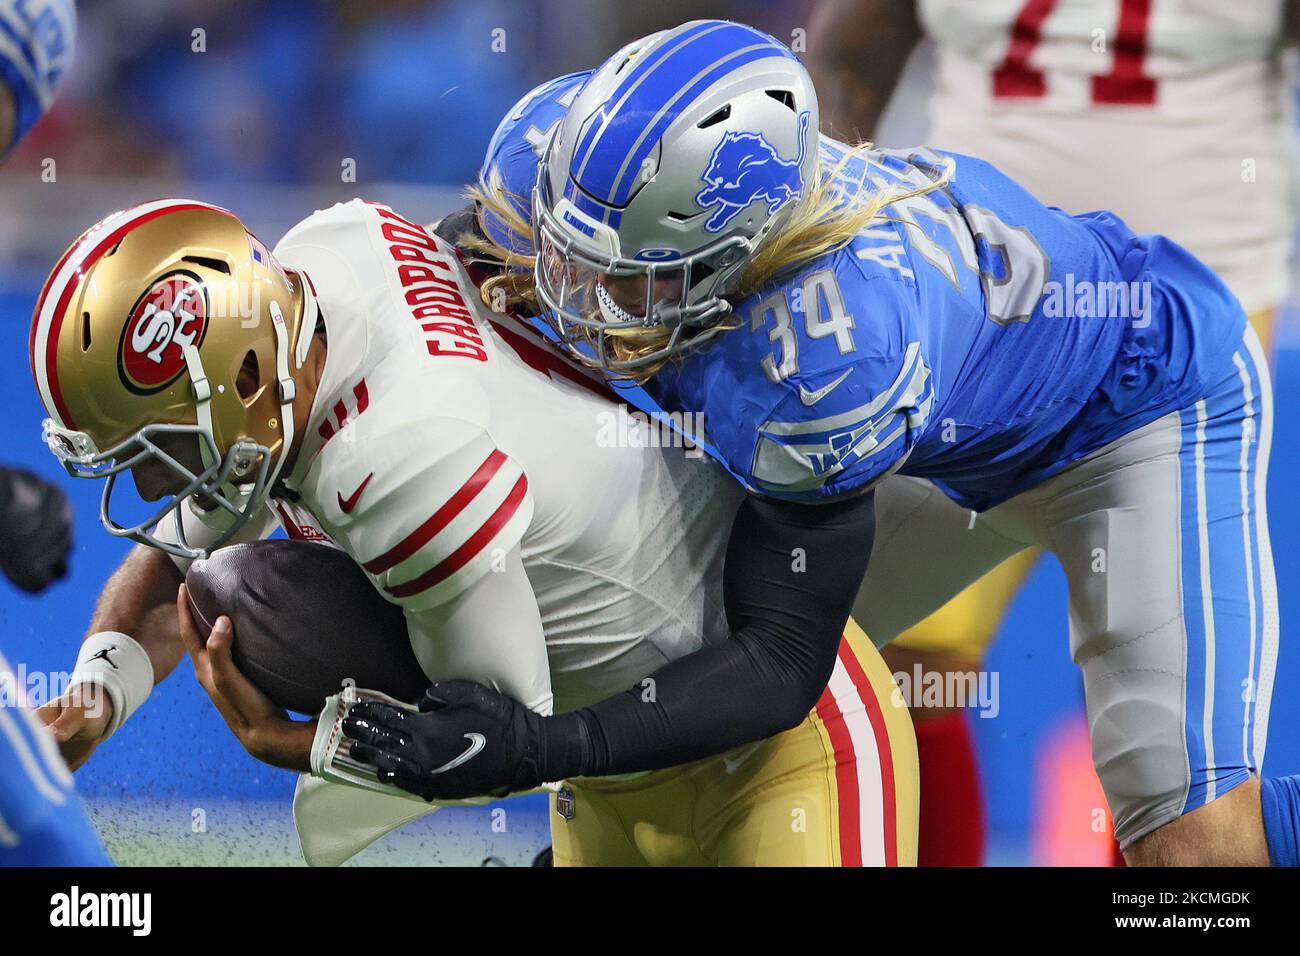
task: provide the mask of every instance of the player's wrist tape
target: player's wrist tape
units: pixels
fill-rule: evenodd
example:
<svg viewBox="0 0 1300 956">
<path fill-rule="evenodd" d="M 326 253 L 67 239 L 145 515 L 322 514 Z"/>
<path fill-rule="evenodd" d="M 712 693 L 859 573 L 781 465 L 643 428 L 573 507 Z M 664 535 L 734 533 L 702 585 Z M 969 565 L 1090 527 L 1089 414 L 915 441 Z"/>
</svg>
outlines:
<svg viewBox="0 0 1300 956">
<path fill-rule="evenodd" d="M 102 631 L 89 636 L 82 645 L 77 660 L 70 686 L 99 684 L 107 694 L 112 704 L 113 711 L 102 740 L 110 738 L 148 697 L 154 687 L 155 677 L 152 664 L 145 649 L 130 636 L 120 632 Z"/>
</svg>

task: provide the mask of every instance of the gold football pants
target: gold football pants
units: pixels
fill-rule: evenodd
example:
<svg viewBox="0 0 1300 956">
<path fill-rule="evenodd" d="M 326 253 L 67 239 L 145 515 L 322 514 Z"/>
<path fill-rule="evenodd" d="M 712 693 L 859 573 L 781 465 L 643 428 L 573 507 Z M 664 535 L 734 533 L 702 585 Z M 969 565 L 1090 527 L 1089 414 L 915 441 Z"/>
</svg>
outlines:
<svg viewBox="0 0 1300 956">
<path fill-rule="evenodd" d="M 556 866 L 884 866 L 915 865 L 919 792 L 916 745 L 908 712 L 880 655 L 857 627 L 851 624 L 841 644 L 832 678 L 816 707 L 800 725 L 774 737 L 713 758 L 632 777 L 577 779 L 551 798 L 551 825 Z"/>
</svg>

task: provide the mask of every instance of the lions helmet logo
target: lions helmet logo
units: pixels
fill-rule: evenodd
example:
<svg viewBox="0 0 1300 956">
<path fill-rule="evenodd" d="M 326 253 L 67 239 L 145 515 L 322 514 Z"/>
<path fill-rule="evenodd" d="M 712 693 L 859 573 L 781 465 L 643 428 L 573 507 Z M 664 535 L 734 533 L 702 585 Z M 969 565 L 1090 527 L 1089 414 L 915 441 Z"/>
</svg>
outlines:
<svg viewBox="0 0 1300 956">
<path fill-rule="evenodd" d="M 137 301 L 124 328 L 119 348 L 119 371 L 126 387 L 137 394 L 150 394 L 163 390 L 186 370 L 184 348 L 201 345 L 208 323 L 208 311 L 205 288 L 195 275 L 178 270 L 161 278 Z"/>
<path fill-rule="evenodd" d="M 728 131 L 717 146 L 701 179 L 706 185 L 695 195 L 695 202 L 703 209 L 718 205 L 704 225 L 706 232 L 718 233 L 742 211 L 757 200 L 766 200 L 770 217 L 801 194 L 803 187 L 802 165 L 806 155 L 809 113 L 805 111 L 799 115 L 799 150 L 795 160 L 785 160 L 763 136 L 757 133 Z"/>
</svg>

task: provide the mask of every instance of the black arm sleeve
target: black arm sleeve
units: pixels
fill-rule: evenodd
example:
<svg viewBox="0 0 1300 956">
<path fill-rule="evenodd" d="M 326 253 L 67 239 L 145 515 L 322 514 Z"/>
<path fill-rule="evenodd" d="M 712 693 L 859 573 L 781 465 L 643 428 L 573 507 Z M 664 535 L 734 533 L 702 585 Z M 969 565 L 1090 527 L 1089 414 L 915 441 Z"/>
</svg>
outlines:
<svg viewBox="0 0 1300 956">
<path fill-rule="evenodd" d="M 701 649 L 663 667 L 634 688 L 583 709 L 543 720 L 543 779 L 646 771 L 701 759 L 794 727 L 810 712 L 829 679 L 852 603 L 868 564 L 874 533 L 874 499 L 873 493 L 816 507 L 748 497 L 738 509 L 725 556 L 724 593 L 731 639 Z"/>
</svg>

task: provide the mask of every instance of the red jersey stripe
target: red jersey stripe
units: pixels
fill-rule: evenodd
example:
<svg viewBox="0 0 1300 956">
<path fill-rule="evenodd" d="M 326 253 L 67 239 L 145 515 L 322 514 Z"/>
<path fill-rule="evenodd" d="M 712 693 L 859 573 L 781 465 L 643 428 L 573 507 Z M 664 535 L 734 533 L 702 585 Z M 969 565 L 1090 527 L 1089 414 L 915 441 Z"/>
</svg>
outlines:
<svg viewBox="0 0 1300 956">
<path fill-rule="evenodd" d="M 412 580 L 384 589 L 391 595 L 398 598 L 409 597 L 434 587 L 462 568 L 492 540 L 516 513 L 527 492 L 527 476 L 521 475 L 506 499 L 482 527 L 448 557 L 425 573 Z"/>
<path fill-rule="evenodd" d="M 363 563 L 365 570 L 374 575 L 382 574 L 416 553 L 463 511 L 507 460 L 504 453 L 494 449 L 462 487 L 441 507 L 429 518 L 393 548 L 375 558 Z"/>
</svg>

